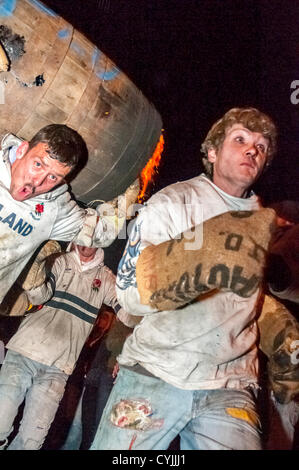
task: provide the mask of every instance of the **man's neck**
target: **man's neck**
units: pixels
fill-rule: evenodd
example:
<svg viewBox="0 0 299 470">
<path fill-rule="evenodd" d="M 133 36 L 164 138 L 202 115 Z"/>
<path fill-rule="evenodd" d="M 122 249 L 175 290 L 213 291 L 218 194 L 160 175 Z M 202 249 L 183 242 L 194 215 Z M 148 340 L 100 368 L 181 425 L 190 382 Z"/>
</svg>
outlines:
<svg viewBox="0 0 299 470">
<path fill-rule="evenodd" d="M 243 198 L 243 199 L 248 197 L 248 188 L 246 187 L 241 187 L 228 182 L 221 180 L 219 180 L 213 176 L 212 181 L 216 186 L 229 195 L 235 197 L 239 198 Z"/>
</svg>

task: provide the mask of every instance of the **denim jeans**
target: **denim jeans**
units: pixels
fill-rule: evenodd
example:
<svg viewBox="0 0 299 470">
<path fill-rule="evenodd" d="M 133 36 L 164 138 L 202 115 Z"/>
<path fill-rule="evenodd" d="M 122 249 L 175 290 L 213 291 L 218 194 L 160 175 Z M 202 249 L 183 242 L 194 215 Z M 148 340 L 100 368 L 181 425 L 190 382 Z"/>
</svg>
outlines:
<svg viewBox="0 0 299 470">
<path fill-rule="evenodd" d="M 0 372 L 0 441 L 7 441 L 1 446 L 4 448 L 13 429 L 13 424 L 18 412 L 19 407 L 25 399 L 25 405 L 21 422 L 18 433 L 8 447 L 9 450 L 36 450 L 40 449 L 46 437 L 59 405 L 59 403 L 63 395 L 68 375 L 57 368 L 53 366 L 48 366 L 41 364 L 13 351 L 8 350 Z"/>
<path fill-rule="evenodd" d="M 260 423 L 256 410 L 255 397 L 250 390 L 234 390 L 230 389 L 208 390 L 184 390 L 176 388 L 157 378 L 143 375 L 125 368 L 120 368 L 116 382 L 112 390 L 91 448 L 91 450 L 166 450 L 176 436 L 180 434 L 181 450 L 261 450 Z M 126 419 L 130 421 L 129 425 L 122 427 Z M 119 421 L 115 418 L 119 414 Z M 141 411 L 145 411 L 143 417 Z M 131 413 L 133 407 L 135 411 Z"/>
<path fill-rule="evenodd" d="M 114 380 L 110 372 L 106 371 L 98 372 L 97 387 L 90 385 L 86 379 L 86 381 L 72 422 L 66 440 L 60 450 L 88 450 L 94 438 L 96 432 L 104 409 L 112 389 Z"/>
<path fill-rule="evenodd" d="M 64 443 L 60 448 L 60 450 L 79 450 L 81 445 L 82 437 L 82 403 L 84 392 L 84 387 L 83 389 L 76 409 L 75 414 L 67 435 L 66 439 Z"/>
</svg>

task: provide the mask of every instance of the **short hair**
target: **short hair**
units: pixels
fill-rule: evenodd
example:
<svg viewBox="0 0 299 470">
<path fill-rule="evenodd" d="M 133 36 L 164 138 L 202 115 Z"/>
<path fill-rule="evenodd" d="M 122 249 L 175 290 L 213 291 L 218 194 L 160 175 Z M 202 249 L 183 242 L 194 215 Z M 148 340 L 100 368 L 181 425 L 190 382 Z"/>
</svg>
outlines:
<svg viewBox="0 0 299 470">
<path fill-rule="evenodd" d="M 88 152 L 86 144 L 82 137 L 78 132 L 64 124 L 51 124 L 44 127 L 37 132 L 29 142 L 29 150 L 39 143 L 45 143 L 48 147 L 47 151 L 50 157 L 74 169 L 81 161 L 85 160 Z"/>
<path fill-rule="evenodd" d="M 271 118 L 267 115 L 255 108 L 250 107 L 248 108 L 233 108 L 226 112 L 223 117 L 214 124 L 209 131 L 201 147 L 202 154 L 204 152 L 203 164 L 208 175 L 212 176 L 213 164 L 208 161 L 208 151 L 213 148 L 217 151 L 221 146 L 225 138 L 227 129 L 231 128 L 234 124 L 239 123 L 251 131 L 260 133 L 269 140 L 269 145 L 266 165 L 269 166 L 276 152 L 277 130 L 275 125 Z"/>
</svg>

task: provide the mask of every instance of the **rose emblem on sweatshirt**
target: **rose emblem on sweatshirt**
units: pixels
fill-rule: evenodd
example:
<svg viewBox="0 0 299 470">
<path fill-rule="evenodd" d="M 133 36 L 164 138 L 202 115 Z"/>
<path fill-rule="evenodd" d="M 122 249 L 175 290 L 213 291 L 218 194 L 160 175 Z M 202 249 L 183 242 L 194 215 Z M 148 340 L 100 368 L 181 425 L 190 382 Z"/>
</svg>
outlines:
<svg viewBox="0 0 299 470">
<path fill-rule="evenodd" d="M 42 204 L 36 204 L 35 209 L 35 211 L 36 215 L 41 214 L 43 213 L 44 209 L 44 203 L 40 203 Z"/>
<path fill-rule="evenodd" d="M 39 203 L 41 204 L 36 204 L 35 208 L 35 212 L 31 211 L 31 216 L 36 220 L 40 220 L 41 216 L 44 211 L 44 203 Z"/>
<path fill-rule="evenodd" d="M 93 281 L 92 286 L 92 290 L 98 291 L 101 285 L 101 280 L 97 278 L 96 277 Z"/>
</svg>

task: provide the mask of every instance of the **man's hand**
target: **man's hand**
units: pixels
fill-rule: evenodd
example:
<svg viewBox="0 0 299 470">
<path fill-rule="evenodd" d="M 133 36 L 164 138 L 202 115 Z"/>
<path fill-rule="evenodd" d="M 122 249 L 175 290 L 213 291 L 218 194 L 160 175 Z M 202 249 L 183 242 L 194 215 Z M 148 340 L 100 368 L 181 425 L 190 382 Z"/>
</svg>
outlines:
<svg viewBox="0 0 299 470">
<path fill-rule="evenodd" d="M 26 312 L 30 305 L 28 298 L 25 292 L 15 283 L 9 291 L 3 300 L 0 307 L 0 315 L 7 316 L 23 316 Z"/>
<path fill-rule="evenodd" d="M 258 323 L 260 334 L 260 348 L 268 356 L 268 375 L 271 387 L 277 400 L 281 403 L 287 403 L 299 393 L 299 324 L 284 305 L 279 302 L 274 298 L 266 295 Z"/>
<path fill-rule="evenodd" d="M 52 254 L 60 252 L 61 248 L 59 243 L 53 240 L 46 242 L 39 251 L 35 253 L 31 260 L 21 274 L 18 279 L 8 292 L 3 300 L 0 310 L 0 315 L 21 316 L 25 314 L 30 305 L 30 302 L 26 292 L 38 287 L 44 283 L 46 277 L 45 266 L 47 258 Z"/>
<path fill-rule="evenodd" d="M 87 238 L 86 236 L 84 226 L 79 235 L 79 240 L 83 237 L 84 243 L 78 243 L 85 245 L 86 243 L 86 238 L 101 246 L 105 247 L 110 245 L 125 226 L 125 221 L 135 215 L 133 205 L 137 200 L 138 194 L 140 189 L 139 186 L 139 181 L 137 178 L 127 189 L 124 193 L 107 202 L 101 201 L 102 203 L 97 205 L 95 210 L 93 210 L 96 215 L 96 218 L 89 217 L 89 222 L 87 226 Z M 95 231 L 97 222 L 100 219 L 104 227 L 104 231 L 106 234 L 103 239 L 102 232 L 98 239 Z M 89 204 L 94 204 L 99 201 L 96 200 Z M 89 207 L 88 211 L 93 211 Z M 87 246 L 91 246 L 91 244 L 87 244 Z"/>
<path fill-rule="evenodd" d="M 138 195 L 140 190 L 139 179 L 137 178 L 126 190 L 124 193 L 116 197 L 112 200 L 105 204 L 112 206 L 115 212 L 115 215 L 121 218 L 129 219 L 134 215 L 129 210 L 134 203 L 136 203 Z"/>
<path fill-rule="evenodd" d="M 24 290 L 30 290 L 39 286 L 44 283 L 46 275 L 45 270 L 45 265 L 47 259 L 51 254 L 61 252 L 61 248 L 59 243 L 54 240 L 50 240 L 44 245 L 38 253 L 29 269 L 21 278 L 21 285 Z"/>
<path fill-rule="evenodd" d="M 145 248 L 139 257 L 136 267 L 137 286 L 142 304 L 148 305 L 159 310 L 172 310 L 186 304 L 201 295 L 215 289 L 231 291 L 240 296 L 246 298 L 253 294 L 259 286 L 264 276 L 264 270 L 266 263 L 266 255 L 272 232 L 275 227 L 275 212 L 271 209 L 264 209 L 256 212 L 228 212 L 208 220 L 193 229 L 194 237 L 190 239 L 190 232 L 181 234 L 179 238 L 156 245 L 152 245 Z M 203 234 L 202 241 L 202 246 L 198 246 L 199 234 L 201 230 Z"/>
</svg>

